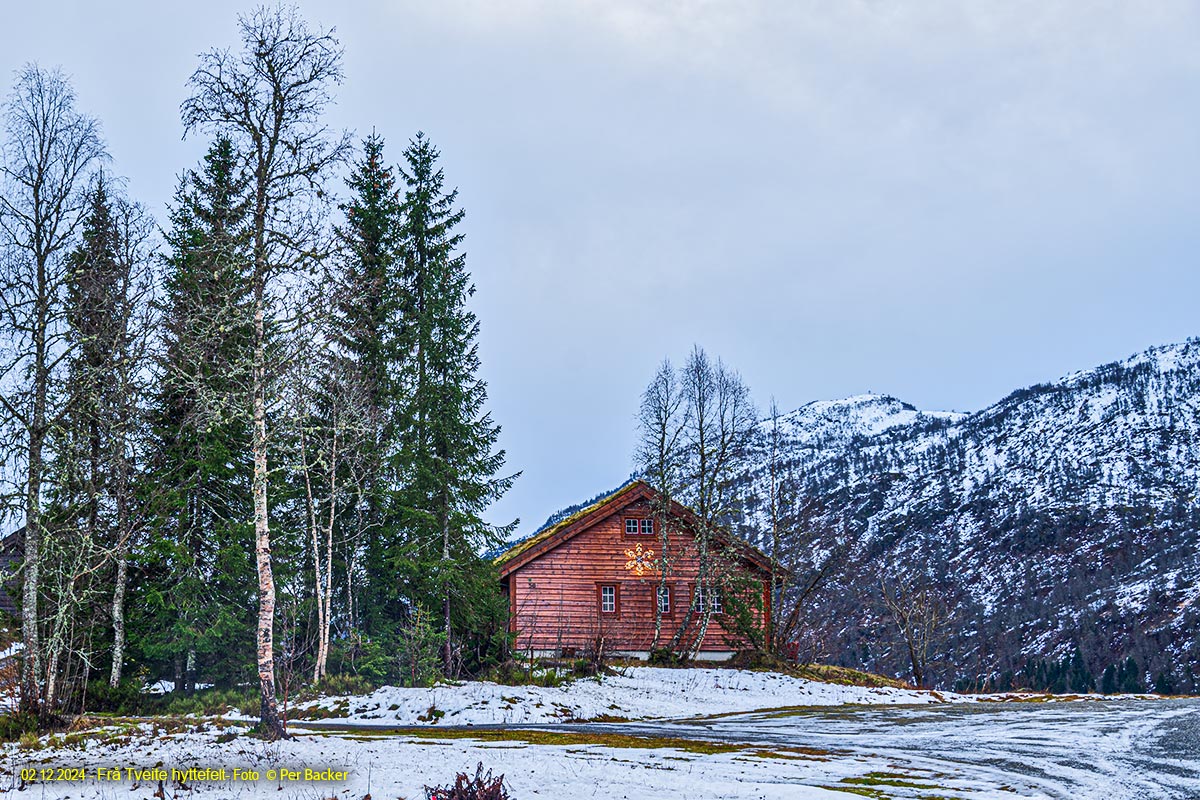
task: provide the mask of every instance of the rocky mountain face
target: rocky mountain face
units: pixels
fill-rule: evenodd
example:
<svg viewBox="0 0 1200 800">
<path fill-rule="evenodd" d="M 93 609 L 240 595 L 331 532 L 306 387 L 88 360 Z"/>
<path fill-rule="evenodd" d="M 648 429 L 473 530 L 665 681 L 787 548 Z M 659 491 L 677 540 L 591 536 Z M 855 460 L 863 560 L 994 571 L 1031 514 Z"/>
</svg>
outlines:
<svg viewBox="0 0 1200 800">
<path fill-rule="evenodd" d="M 808 405 L 759 425 L 752 464 L 739 483 L 745 502 L 739 532 L 770 553 L 778 530 L 780 557 L 792 568 L 797 592 L 826 568 L 822 579 L 804 601 L 796 641 L 802 655 L 880 672 L 912 676 L 912 658 L 883 594 L 916 598 L 945 618 L 928 635 L 927 683 L 947 687 L 1127 690 L 1141 688 L 1193 693 L 1200 688 L 1200 342 L 1192 339 L 1016 392 L 972 415 L 921 411 L 892 397 L 870 395 Z M 773 473 L 781 500 L 773 524 L 769 501 Z"/>
</svg>

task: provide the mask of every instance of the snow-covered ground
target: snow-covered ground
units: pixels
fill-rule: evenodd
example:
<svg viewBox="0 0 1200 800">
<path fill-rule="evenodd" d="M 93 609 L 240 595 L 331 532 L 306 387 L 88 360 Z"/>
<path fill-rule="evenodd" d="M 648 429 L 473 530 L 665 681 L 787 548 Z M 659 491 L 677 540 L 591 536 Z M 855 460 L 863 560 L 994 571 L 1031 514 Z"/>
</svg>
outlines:
<svg viewBox="0 0 1200 800">
<path fill-rule="evenodd" d="M 422 799 L 424 786 L 450 783 L 457 772 L 473 773 L 477 762 L 503 775 L 511 798 L 640 798 L 846 800 L 856 796 L 956 800 L 1186 800 L 1200 797 L 1200 700 L 1127 700 L 1119 702 L 830 706 L 679 722 L 557 725 L 553 730 L 421 728 L 419 733 L 366 728 L 350 731 L 296 730 L 292 740 L 267 744 L 228 722 L 199 721 L 200 730 L 169 732 L 143 723 L 136 733 L 116 726 L 37 750 L 10 744 L 0 749 L 0 791 L 25 788 L 18 796 L 80 800 L 223 798 L 298 800 Z M 21 773 L 55 777 L 63 769 L 71 780 L 38 780 L 22 787 Z M 211 769 L 208 776 L 182 777 L 170 770 Z"/>
<path fill-rule="evenodd" d="M 331 697 L 301 705 L 289 716 L 294 719 L 319 718 L 382 726 L 436 724 L 451 725 L 552 723 L 570 720 L 620 719 L 624 720 L 673 719 L 795 706 L 824 706 L 854 704 L 919 704 L 972 699 L 958 695 L 898 689 L 831 685 L 776 673 L 725 669 L 675 669 L 629 666 L 622 674 L 595 679 L 579 679 L 560 687 L 508 686 L 483 681 L 421 689 L 384 687 L 366 696 Z"/>
</svg>

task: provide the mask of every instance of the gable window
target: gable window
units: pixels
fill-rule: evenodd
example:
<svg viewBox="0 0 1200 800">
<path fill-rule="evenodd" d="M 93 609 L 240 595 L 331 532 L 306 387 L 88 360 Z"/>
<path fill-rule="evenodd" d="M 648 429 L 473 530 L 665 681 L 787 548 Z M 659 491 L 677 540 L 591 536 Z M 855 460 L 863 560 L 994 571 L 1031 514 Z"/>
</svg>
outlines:
<svg viewBox="0 0 1200 800">
<path fill-rule="evenodd" d="M 706 603 L 709 611 L 714 614 L 719 614 L 723 613 L 723 607 L 720 589 L 715 587 L 709 587 L 697 586 L 694 590 L 693 607 L 700 612 L 706 608 Z"/>
<path fill-rule="evenodd" d="M 660 586 L 656 589 L 658 609 L 660 615 L 667 615 L 671 613 L 671 596 L 670 587 L 666 586 Z"/>
<path fill-rule="evenodd" d="M 625 533 L 628 536 L 643 535 L 653 535 L 654 531 L 654 521 L 650 518 L 625 518 Z"/>
<path fill-rule="evenodd" d="M 601 585 L 599 588 L 599 609 L 602 614 L 616 614 L 619 610 L 619 594 L 617 585 Z"/>
</svg>

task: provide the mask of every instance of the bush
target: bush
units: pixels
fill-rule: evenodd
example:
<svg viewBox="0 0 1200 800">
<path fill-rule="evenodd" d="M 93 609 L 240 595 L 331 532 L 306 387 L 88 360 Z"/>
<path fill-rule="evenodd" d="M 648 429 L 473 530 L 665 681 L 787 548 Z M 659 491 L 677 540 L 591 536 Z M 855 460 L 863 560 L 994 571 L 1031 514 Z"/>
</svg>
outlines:
<svg viewBox="0 0 1200 800">
<path fill-rule="evenodd" d="M 666 648 L 656 648 L 650 651 L 647 661 L 650 666 L 665 667 L 673 667 L 681 665 L 681 661 L 678 655 L 671 650 Z"/>
<path fill-rule="evenodd" d="M 88 682 L 86 697 L 89 711 L 129 714 L 142 714 L 144 704 L 139 682 L 127 679 L 122 681 L 115 687 L 110 686 L 107 680 L 96 680 Z"/>
<path fill-rule="evenodd" d="M 445 633 L 435 629 L 426 610 L 418 606 L 410 615 L 405 624 L 400 628 L 397 657 L 399 681 L 401 685 L 414 688 L 430 686 L 441 674 L 439 653 L 445 641 Z"/>
<path fill-rule="evenodd" d="M 503 775 L 494 778 L 490 769 L 485 774 L 480 761 L 473 779 L 462 773 L 457 774 L 454 784 L 443 787 L 424 787 L 427 800 L 509 800 L 509 796 L 503 785 Z"/>
<path fill-rule="evenodd" d="M 482 675 L 481 679 L 508 686 L 539 686 L 547 688 L 559 687 L 568 682 L 575 673 L 571 670 L 568 675 L 563 675 L 563 670 L 554 664 L 544 665 L 540 664 L 535 666 L 514 661 L 506 661 L 492 668 Z"/>
<path fill-rule="evenodd" d="M 781 672 L 787 672 L 792 665 L 772 653 L 763 650 L 751 649 L 737 652 L 729 662 L 730 666 L 741 669 L 754 670 L 767 670 Z"/>
<path fill-rule="evenodd" d="M 319 684 L 320 694 L 334 696 L 368 694 L 379 688 L 383 683 L 378 680 L 373 680 L 364 676 L 345 673 L 326 674 Z"/>
<path fill-rule="evenodd" d="M 330 673 L 358 676 L 376 686 L 382 685 L 394 679 L 396 671 L 395 642 L 388 636 L 364 637 L 360 631 L 355 631 L 344 639 L 332 641 L 328 667 Z"/>
<path fill-rule="evenodd" d="M 0 741 L 14 741 L 22 738 L 27 734 L 32 734 L 36 740 L 36 732 L 38 728 L 38 720 L 36 715 L 25 712 L 16 712 L 0 716 Z"/>
</svg>

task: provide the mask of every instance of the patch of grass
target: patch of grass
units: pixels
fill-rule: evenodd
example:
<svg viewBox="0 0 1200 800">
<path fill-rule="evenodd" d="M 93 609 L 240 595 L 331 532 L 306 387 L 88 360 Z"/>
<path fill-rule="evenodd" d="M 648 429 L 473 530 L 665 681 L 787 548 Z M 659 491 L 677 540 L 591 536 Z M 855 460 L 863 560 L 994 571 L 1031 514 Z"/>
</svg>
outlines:
<svg viewBox="0 0 1200 800">
<path fill-rule="evenodd" d="M 901 680 L 839 666 L 810 664 L 790 667 L 786 669 L 787 673 L 801 678 L 828 683 L 871 688 L 884 688 L 915 689 L 912 685 Z"/>
<path fill-rule="evenodd" d="M 844 785 L 840 786 L 829 785 L 819 787 L 830 791 L 848 793 L 871 798 L 876 798 L 876 800 L 889 800 L 889 796 L 880 790 L 870 788 Z"/>
<path fill-rule="evenodd" d="M 817 754 L 801 752 L 806 748 L 792 748 L 786 750 L 764 749 L 760 749 L 749 752 L 749 756 L 753 758 L 764 759 L 771 759 L 821 761 L 830 761 L 830 758 L 823 754 Z"/>
<path fill-rule="evenodd" d="M 349 702 L 343 699 L 331 707 L 317 705 L 301 708 L 296 708 L 289 710 L 289 718 L 296 720 L 316 720 L 346 717 L 350 715 Z"/>
<path fill-rule="evenodd" d="M 912 776 L 899 773 L 871 772 L 859 777 L 842 779 L 842 783 L 864 786 L 890 786 L 902 788 L 929 789 L 940 788 L 935 785 L 926 783 L 917 783 L 912 780 Z"/>
<path fill-rule="evenodd" d="M 484 742 L 519 742 L 535 745 L 568 746 L 583 746 L 588 745 L 619 749 L 664 749 L 704 755 L 728 753 L 742 753 L 761 758 L 814 758 L 834 755 L 835 751 L 804 747 L 784 747 L 769 749 L 750 744 L 711 741 L 673 737 L 642 736 L 620 733 L 565 732 L 521 729 L 437 729 L 404 727 L 374 730 L 369 732 L 355 731 L 353 738 L 364 741 L 399 736 L 429 740 L 468 739 Z M 321 731 L 336 736 L 336 731 Z"/>
</svg>

